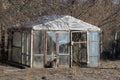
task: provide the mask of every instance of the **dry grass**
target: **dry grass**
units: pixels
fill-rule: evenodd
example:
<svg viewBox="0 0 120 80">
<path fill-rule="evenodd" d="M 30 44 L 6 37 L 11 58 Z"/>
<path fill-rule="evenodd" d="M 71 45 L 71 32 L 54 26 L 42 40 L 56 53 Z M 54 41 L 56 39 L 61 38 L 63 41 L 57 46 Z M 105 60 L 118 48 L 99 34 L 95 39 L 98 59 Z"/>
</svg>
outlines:
<svg viewBox="0 0 120 80">
<path fill-rule="evenodd" d="M 76 66 L 72 68 L 55 68 L 53 69 L 54 68 L 40 69 L 30 69 L 32 68 L 21 69 L 5 65 L 0 65 L 0 80 L 120 80 L 120 61 L 101 61 L 101 66 L 100 64 L 99 68 L 81 68 Z"/>
</svg>

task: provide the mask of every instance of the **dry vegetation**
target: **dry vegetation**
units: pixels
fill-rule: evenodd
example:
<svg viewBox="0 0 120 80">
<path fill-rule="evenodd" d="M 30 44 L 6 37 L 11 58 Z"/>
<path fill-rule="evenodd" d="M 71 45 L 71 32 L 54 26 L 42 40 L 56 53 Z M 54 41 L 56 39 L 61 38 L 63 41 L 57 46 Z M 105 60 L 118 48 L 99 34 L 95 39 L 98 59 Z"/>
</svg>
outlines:
<svg viewBox="0 0 120 80">
<path fill-rule="evenodd" d="M 43 69 L 33 69 L 29 68 L 23 69 L 13 67 L 6 65 L 0 65 L 0 80 L 120 80 L 120 61 L 106 61 L 108 62 L 101 61 L 101 63 L 99 67 L 97 68 L 86 68 L 76 67 L 78 66 L 71 68 L 59 68 L 51 69 L 53 68 L 45 69 L 47 68 Z"/>
<path fill-rule="evenodd" d="M 45 15 L 56 14 L 71 15 L 82 20 L 97 26 L 101 28 L 103 32 L 103 46 L 104 50 L 110 49 L 112 45 L 114 38 L 115 32 L 119 30 L 120 24 L 120 3 L 116 4 L 114 4 L 113 5 L 112 0 L 85 0 L 87 1 L 81 0 L 0 0 L 0 27 L 4 27 L 6 29 L 14 25 L 24 23 L 22 22 L 32 21 L 36 19 L 41 16 Z"/>
</svg>

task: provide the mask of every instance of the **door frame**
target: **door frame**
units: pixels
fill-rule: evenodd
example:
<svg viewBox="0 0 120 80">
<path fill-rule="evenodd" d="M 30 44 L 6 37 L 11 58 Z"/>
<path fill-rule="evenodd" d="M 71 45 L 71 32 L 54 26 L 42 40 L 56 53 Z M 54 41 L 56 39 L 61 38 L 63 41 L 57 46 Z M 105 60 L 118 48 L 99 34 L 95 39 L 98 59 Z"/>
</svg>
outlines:
<svg viewBox="0 0 120 80">
<path fill-rule="evenodd" d="M 86 42 L 87 50 L 86 48 L 87 52 L 87 59 L 86 63 L 88 64 L 89 58 L 89 51 L 88 50 L 89 48 L 88 43 L 89 45 L 88 36 L 89 38 L 88 34 L 89 36 L 88 31 L 75 30 L 71 30 L 73 31 L 70 31 L 70 41 L 71 45 L 70 58 L 70 67 L 74 66 L 73 65 L 73 53 L 71 52 L 73 52 L 72 48 L 74 47 L 72 47 L 75 42 L 72 41 L 72 33 L 79 32 L 77 33 L 82 32 L 86 32 L 86 36 L 87 38 L 85 42 Z"/>
</svg>

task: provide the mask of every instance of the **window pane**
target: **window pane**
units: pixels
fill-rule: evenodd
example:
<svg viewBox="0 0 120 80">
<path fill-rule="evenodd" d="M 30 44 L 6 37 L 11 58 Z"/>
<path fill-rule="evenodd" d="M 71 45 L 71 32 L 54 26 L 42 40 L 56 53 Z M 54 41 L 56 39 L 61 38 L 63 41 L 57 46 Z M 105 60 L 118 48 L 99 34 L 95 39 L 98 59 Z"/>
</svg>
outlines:
<svg viewBox="0 0 120 80">
<path fill-rule="evenodd" d="M 52 32 L 48 32 L 47 35 L 47 55 L 51 55 L 56 54 L 56 33 L 51 31 Z"/>
<path fill-rule="evenodd" d="M 90 53 L 89 55 L 92 56 L 97 56 L 99 53 L 99 47 L 98 42 L 90 42 L 90 51 L 89 49 Z"/>
<path fill-rule="evenodd" d="M 34 59 L 33 64 L 35 67 L 40 67 L 41 66 L 42 68 L 43 64 L 43 56 L 38 56 L 34 55 Z"/>
<path fill-rule="evenodd" d="M 99 32 L 90 32 L 90 41 L 98 41 L 98 35 L 99 37 L 98 33 Z"/>
<path fill-rule="evenodd" d="M 21 62 L 21 49 L 16 47 L 13 47 L 12 50 L 11 60 L 15 62 L 21 63 L 19 62 Z"/>
<path fill-rule="evenodd" d="M 13 46 L 20 47 L 21 47 L 21 33 L 17 32 L 16 31 L 13 35 Z"/>
<path fill-rule="evenodd" d="M 27 54 L 29 55 L 31 51 L 31 36 L 29 32 L 27 35 Z"/>
<path fill-rule="evenodd" d="M 45 61 L 46 59 L 45 63 L 47 63 L 44 65 L 49 65 L 50 67 L 50 62 L 52 62 L 56 57 L 56 33 L 53 31 L 48 31 L 46 37 L 47 35 L 47 53 Z"/>
<path fill-rule="evenodd" d="M 29 66 L 30 64 L 30 53 L 31 48 L 30 44 L 31 46 L 30 40 L 31 42 L 30 37 L 30 33 L 24 32 L 22 34 L 22 51 L 21 56 L 22 60 L 22 64 L 27 65 Z"/>
<path fill-rule="evenodd" d="M 59 65 L 68 66 L 69 66 L 69 56 L 67 55 L 60 55 L 59 58 Z"/>
<path fill-rule="evenodd" d="M 27 51 L 27 34 L 26 33 L 22 33 L 22 53 L 24 53 L 24 55 Z"/>
<path fill-rule="evenodd" d="M 98 56 L 90 56 L 90 61 L 89 61 L 91 66 L 97 66 L 98 64 Z"/>
<path fill-rule="evenodd" d="M 59 33 L 59 54 L 69 54 L 70 50 L 70 46 L 69 33 Z"/>
<path fill-rule="evenodd" d="M 33 46 L 34 50 L 34 54 L 43 54 L 44 48 L 44 40 L 45 42 L 44 37 L 44 32 L 42 31 L 34 31 L 34 42 L 33 40 L 34 44 L 33 42 L 34 48 Z"/>
</svg>

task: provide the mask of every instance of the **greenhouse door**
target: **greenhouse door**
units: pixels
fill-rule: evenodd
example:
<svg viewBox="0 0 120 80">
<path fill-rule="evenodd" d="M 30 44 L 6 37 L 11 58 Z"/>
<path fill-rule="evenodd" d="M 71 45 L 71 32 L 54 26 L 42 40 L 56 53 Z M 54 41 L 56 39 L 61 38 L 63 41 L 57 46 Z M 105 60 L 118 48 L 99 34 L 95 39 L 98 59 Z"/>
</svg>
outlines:
<svg viewBox="0 0 120 80">
<path fill-rule="evenodd" d="M 71 33 L 71 39 L 72 49 L 71 47 L 72 51 L 72 61 L 73 65 L 76 64 L 81 66 L 82 65 L 86 65 L 87 63 L 87 32 L 80 32 L 74 31 L 72 32 Z"/>
</svg>

